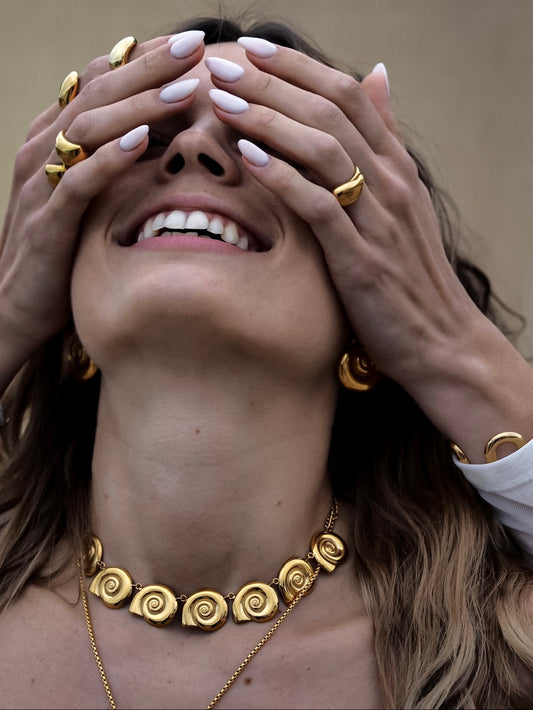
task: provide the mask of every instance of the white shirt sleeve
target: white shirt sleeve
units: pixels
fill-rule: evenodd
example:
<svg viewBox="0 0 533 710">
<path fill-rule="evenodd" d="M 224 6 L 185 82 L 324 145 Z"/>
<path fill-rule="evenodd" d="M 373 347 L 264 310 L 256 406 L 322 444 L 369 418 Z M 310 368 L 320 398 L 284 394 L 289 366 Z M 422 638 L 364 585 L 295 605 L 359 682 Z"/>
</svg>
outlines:
<svg viewBox="0 0 533 710">
<path fill-rule="evenodd" d="M 520 545 L 529 561 L 533 564 L 533 439 L 524 446 L 513 453 L 495 462 L 486 464 L 461 464 L 454 455 L 455 462 L 466 478 L 478 491 L 481 496 L 492 506 L 497 517 L 511 532 Z"/>
</svg>

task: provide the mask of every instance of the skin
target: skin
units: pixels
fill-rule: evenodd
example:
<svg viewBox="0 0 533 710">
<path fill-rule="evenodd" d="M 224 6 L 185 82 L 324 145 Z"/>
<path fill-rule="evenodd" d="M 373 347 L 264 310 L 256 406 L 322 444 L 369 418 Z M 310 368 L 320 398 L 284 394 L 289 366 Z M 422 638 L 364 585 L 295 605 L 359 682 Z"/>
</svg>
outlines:
<svg viewBox="0 0 533 710">
<path fill-rule="evenodd" d="M 244 77 L 231 84 L 212 77 L 203 62 L 203 45 L 182 61 L 172 58 L 165 37 L 135 48 L 128 65 L 109 73 L 105 57 L 94 61 L 83 76 L 81 94 L 61 112 L 54 106 L 35 121 L 17 163 L 13 194 L 1 239 L 0 322 L 3 334 L 0 377 L 6 385 L 26 357 L 64 323 L 72 307 L 79 334 L 103 374 L 93 465 L 93 530 L 104 540 L 105 562 L 128 568 L 136 580 L 162 582 L 183 594 L 211 585 L 226 594 L 250 579 L 270 580 L 290 554 L 304 554 L 313 531 L 320 529 L 332 499 L 325 467 L 336 396 L 335 363 L 348 335 L 355 330 L 381 370 L 404 385 L 444 434 L 456 440 L 473 460 L 480 460 L 482 445 L 494 432 L 512 428 L 532 437 L 532 371 L 496 329 L 474 308 L 445 259 L 433 208 L 395 131 L 383 76 L 371 75 L 362 85 L 295 52 L 280 48 L 271 59 L 260 59 L 231 44 L 206 48 L 205 55 L 224 57 L 245 67 Z M 371 629 L 348 563 L 319 583 L 223 700 L 219 707 L 380 707 L 373 657 Z M 204 707 L 263 633 L 263 628 L 231 624 L 207 637 L 173 627 L 154 630 L 122 611 L 110 611 L 91 597 L 91 608 L 99 646 L 119 705 L 127 707 Z M 106 702 L 84 630 L 75 576 L 67 576 L 56 590 L 29 589 L 2 618 L 0 684 L 6 707 L 89 707 Z M 151 251 L 119 245 L 144 215 L 181 206 L 234 216 L 258 229 L 271 248 L 261 253 L 211 252 L 182 243 Z M 43 177 L 43 164 L 55 161 L 50 149 L 60 128 L 91 155 L 68 172 L 54 192 Z M 344 210 L 329 191 L 350 177 L 356 162 L 367 180 L 360 201 Z M 147 139 L 129 153 L 119 149 L 118 138 L 141 123 L 156 124 L 164 145 L 148 146 Z M 158 99 L 160 86 L 184 76 L 201 79 L 192 96 L 169 106 Z M 260 168 L 241 158 L 235 141 L 245 135 L 274 149 L 268 165 Z M 214 85 L 249 100 L 250 109 L 238 115 L 213 107 L 206 91 Z M 350 510 L 344 507 L 336 530 L 349 539 Z M 206 154 L 223 169 L 215 175 L 197 156 Z M 169 171 L 170 160 L 180 152 L 185 166 L 177 173 Z"/>
</svg>

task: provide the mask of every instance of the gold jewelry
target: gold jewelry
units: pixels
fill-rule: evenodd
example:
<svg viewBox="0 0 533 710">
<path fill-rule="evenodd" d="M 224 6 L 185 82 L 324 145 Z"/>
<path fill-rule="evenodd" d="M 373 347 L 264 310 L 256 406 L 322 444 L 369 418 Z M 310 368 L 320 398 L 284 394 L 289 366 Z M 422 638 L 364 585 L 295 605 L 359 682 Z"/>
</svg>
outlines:
<svg viewBox="0 0 533 710">
<path fill-rule="evenodd" d="M 308 581 L 276 622 L 243 660 L 226 683 L 207 706 L 205 710 L 211 710 L 232 686 L 239 676 L 293 610 L 299 602 L 311 589 L 322 567 L 317 565 Z M 108 699 L 111 710 L 116 710 L 116 704 L 104 666 L 99 653 L 93 628 L 81 565 L 78 560 L 79 583 L 85 619 L 90 643 L 98 670 Z"/>
<path fill-rule="evenodd" d="M 354 340 L 347 346 L 338 363 L 337 372 L 341 384 L 346 388 L 353 391 L 367 391 L 373 388 L 383 379 L 383 374 L 379 372 L 361 344 Z"/>
<path fill-rule="evenodd" d="M 314 571 L 309 561 L 313 560 L 326 572 L 331 573 L 346 556 L 345 542 L 332 531 L 338 515 L 338 502 L 334 499 L 323 529 L 313 535 L 306 559 L 292 557 L 282 567 L 278 575 L 269 584 L 253 581 L 243 585 L 237 593 L 229 593 L 224 596 L 214 589 L 203 589 L 191 595 L 177 595 L 167 586 L 155 584 L 145 586 L 134 582 L 128 571 L 118 567 L 107 567 L 103 561 L 103 547 L 97 536 L 89 536 L 84 554 L 84 570 L 87 577 L 95 575 L 90 584 L 89 591 L 100 598 L 108 608 L 121 608 L 133 597 L 129 605 L 129 611 L 154 626 L 165 626 L 173 621 L 182 603 L 181 625 L 206 631 L 215 631 L 224 625 L 229 615 L 228 602 L 231 602 L 233 619 L 237 624 L 249 621 L 266 622 L 272 619 L 279 611 L 277 588 L 286 604 L 290 604 L 305 586 L 307 594 L 312 589 L 306 585 Z"/>
<path fill-rule="evenodd" d="M 79 74 L 75 71 L 71 71 L 65 78 L 62 83 L 59 91 L 58 100 L 60 107 L 63 108 L 69 104 L 74 99 L 78 92 L 79 86 Z"/>
<path fill-rule="evenodd" d="M 63 164 L 59 165 L 51 164 L 46 164 L 45 167 L 45 173 L 50 184 L 54 188 L 58 185 L 60 181 L 66 170 L 66 168 Z"/>
<path fill-rule="evenodd" d="M 111 69 L 115 69 L 127 63 L 130 53 L 137 43 L 135 36 L 127 36 L 115 44 L 109 55 L 109 64 Z"/>
<path fill-rule="evenodd" d="M 66 336 L 63 344 L 64 354 L 66 361 L 66 365 L 67 373 L 75 379 L 79 381 L 86 381 L 91 379 L 98 373 L 98 367 L 91 359 L 80 340 L 77 332 L 73 331 L 70 335 Z"/>
<path fill-rule="evenodd" d="M 56 137 L 55 146 L 58 155 L 67 169 L 80 162 L 86 159 L 88 155 L 79 144 L 72 143 L 66 138 L 63 131 L 60 131 Z"/>
<path fill-rule="evenodd" d="M 357 166 L 354 166 L 355 172 L 349 181 L 340 185 L 332 191 L 341 206 L 345 207 L 357 201 L 362 191 L 364 184 L 364 178 Z"/>
<path fill-rule="evenodd" d="M 508 443 L 514 444 L 517 450 L 521 448 L 527 443 L 523 436 L 515 432 L 502 432 L 491 437 L 484 447 L 484 455 L 486 463 L 492 463 L 498 460 L 497 451 L 500 445 Z M 454 442 L 450 441 L 450 445 L 460 462 L 468 465 L 470 462 L 463 450 Z"/>
</svg>

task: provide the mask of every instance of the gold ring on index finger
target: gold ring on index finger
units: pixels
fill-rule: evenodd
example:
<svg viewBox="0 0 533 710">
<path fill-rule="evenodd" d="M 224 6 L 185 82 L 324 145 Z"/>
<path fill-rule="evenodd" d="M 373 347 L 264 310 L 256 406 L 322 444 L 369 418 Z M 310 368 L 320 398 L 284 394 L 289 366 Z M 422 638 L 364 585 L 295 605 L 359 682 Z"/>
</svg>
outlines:
<svg viewBox="0 0 533 710">
<path fill-rule="evenodd" d="M 70 142 L 65 136 L 63 131 L 60 131 L 56 138 L 55 147 L 58 155 L 64 165 L 67 169 L 79 162 L 86 159 L 88 155 L 81 145 Z"/>
<path fill-rule="evenodd" d="M 127 36 L 115 44 L 109 55 L 109 65 L 112 70 L 120 67 L 127 63 L 130 53 L 137 43 L 135 36 Z"/>
<path fill-rule="evenodd" d="M 345 207 L 357 201 L 361 194 L 364 184 L 364 178 L 357 166 L 354 166 L 355 172 L 349 181 L 340 185 L 332 191 L 341 206 Z"/>
</svg>

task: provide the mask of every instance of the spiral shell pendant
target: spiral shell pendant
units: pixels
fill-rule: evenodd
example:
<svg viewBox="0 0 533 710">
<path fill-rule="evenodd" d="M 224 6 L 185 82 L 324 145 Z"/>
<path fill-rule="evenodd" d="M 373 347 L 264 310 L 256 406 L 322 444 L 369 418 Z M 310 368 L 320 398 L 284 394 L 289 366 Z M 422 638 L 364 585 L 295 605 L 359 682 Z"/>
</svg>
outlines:
<svg viewBox="0 0 533 710">
<path fill-rule="evenodd" d="M 123 606 L 132 594 L 132 578 L 126 570 L 115 567 L 110 567 L 102 570 L 95 576 L 90 585 L 89 591 L 101 598 L 104 604 L 110 608 L 119 608 Z"/>
<path fill-rule="evenodd" d="M 101 541 L 95 536 L 88 536 L 85 540 L 83 560 L 83 568 L 86 575 L 90 577 L 94 575 L 98 569 L 102 560 L 103 554 L 103 549 Z"/>
<path fill-rule="evenodd" d="M 286 604 L 290 604 L 294 599 L 304 588 L 313 574 L 313 568 L 309 562 L 303 559 L 294 557 L 289 559 L 282 567 L 278 576 L 279 582 L 279 589 Z M 309 594 L 315 585 L 313 583 L 305 593 L 305 595 Z"/>
<path fill-rule="evenodd" d="M 143 617 L 146 622 L 157 627 L 165 626 L 173 621 L 178 609 L 178 603 L 172 590 L 163 585 L 148 585 L 136 593 L 129 607 L 129 612 Z"/>
<path fill-rule="evenodd" d="M 232 607 L 234 622 L 241 623 L 249 621 L 266 622 L 272 619 L 278 611 L 279 607 L 279 603 L 277 594 L 271 586 L 260 582 L 252 582 L 243 586 L 236 595 Z"/>
<path fill-rule="evenodd" d="M 322 532 L 314 534 L 311 540 L 311 550 L 316 560 L 325 571 L 329 573 L 333 572 L 338 564 L 345 558 L 346 552 L 346 546 L 343 540 L 336 534 L 329 532 Z"/>
<path fill-rule="evenodd" d="M 221 594 L 211 589 L 202 590 L 188 597 L 186 602 L 182 611 L 182 626 L 187 627 L 196 627 L 206 631 L 213 631 L 218 629 L 225 624 L 228 614 L 228 606 L 226 601 Z"/>
</svg>

